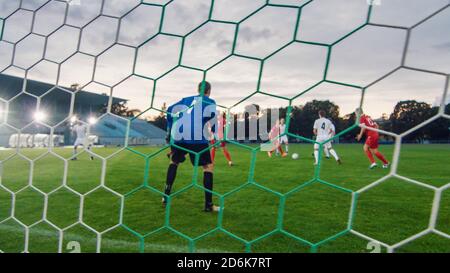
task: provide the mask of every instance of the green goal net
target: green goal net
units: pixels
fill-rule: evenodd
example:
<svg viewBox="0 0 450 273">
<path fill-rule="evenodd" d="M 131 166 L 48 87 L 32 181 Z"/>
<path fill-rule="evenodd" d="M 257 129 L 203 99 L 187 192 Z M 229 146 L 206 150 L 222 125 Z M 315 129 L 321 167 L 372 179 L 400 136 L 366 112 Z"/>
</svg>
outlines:
<svg viewBox="0 0 450 273">
<path fill-rule="evenodd" d="M 309 252 L 330 251 L 347 252 L 394 251 L 427 237 L 430 243 L 422 242 L 412 251 L 424 251 L 420 246 L 427 245 L 426 251 L 449 251 L 450 178 L 442 169 L 435 185 L 399 172 L 404 137 L 439 120 L 449 121 L 450 117 L 446 109 L 450 72 L 413 66 L 407 62 L 414 30 L 450 9 L 449 1 L 407 27 L 371 22 L 376 10 L 384 1 L 362 1 L 365 8 L 362 22 L 332 41 L 320 42 L 302 38 L 303 17 L 316 1 L 256 1 L 204 0 L 197 6 L 179 6 L 179 0 L 122 1 L 119 12 L 110 11 L 117 1 L 58 1 L 9 1 L 0 1 L 3 10 L 0 14 L 0 71 L 2 75 L 14 73 L 23 83 L 0 86 L 0 137 L 8 136 L 7 147 L 0 150 L 0 252 Z M 272 142 L 252 143 L 228 137 L 235 128 L 226 126 L 223 140 L 200 152 L 185 151 L 194 155 L 197 166 L 191 168 L 186 162 L 181 168 L 166 207 L 161 206 L 168 163 L 167 154 L 174 143 L 157 146 L 139 139 L 138 130 L 146 113 L 151 113 L 164 122 L 168 109 L 163 107 L 166 79 L 181 69 L 197 82 L 210 80 L 216 68 L 233 59 L 253 62 L 257 72 L 250 93 L 226 94 L 235 99 L 229 104 L 218 102 L 217 108 L 230 120 L 245 105 L 273 99 L 285 107 L 286 131 L 281 133 L 293 143 L 303 143 L 290 148 L 309 160 L 298 168 L 296 157 L 286 166 L 278 157 L 268 164 L 261 160 L 273 146 Z M 322 153 L 326 145 L 358 130 L 360 125 L 355 120 L 331 139 L 321 142 L 289 130 L 296 121 L 296 103 L 317 86 L 326 84 L 351 89 L 360 107 L 366 107 L 367 90 L 402 69 L 433 75 L 444 79 L 436 114 L 405 132 L 397 133 L 379 130 L 395 142 L 388 147 L 392 160 L 389 170 L 379 176 L 373 175 L 342 173 L 338 181 L 327 174 L 328 163 Z M 337 80 L 329 74 L 337 47 L 368 28 L 395 29 L 404 35 L 400 62 L 370 82 L 362 84 Z M 291 94 L 270 90 L 263 77 L 271 58 L 295 45 L 305 45 L 324 52 L 323 68 L 316 82 Z M 57 145 L 58 139 L 72 119 L 77 112 L 77 105 L 94 100 L 82 91 L 94 85 L 103 92 L 97 96 L 104 97 L 102 114 L 94 120 L 85 121 L 90 130 L 116 131 L 122 127 L 127 129 L 110 138 L 108 147 L 79 148 L 76 154 Z M 198 165 L 201 154 L 217 148 L 217 158 L 223 141 L 236 158 L 232 168 L 216 166 L 214 200 L 221 209 L 217 214 L 208 215 L 200 211 L 204 192 L 201 169 Z M 137 98 L 148 102 L 147 108 L 136 115 L 120 115 L 120 100 L 114 92 L 115 86 L 124 85 L 132 77 L 144 91 Z M 248 34 L 248 23 L 271 24 L 271 16 L 266 16 L 267 10 L 282 17 L 290 17 L 289 36 L 277 36 L 278 30 Z M 252 35 L 273 36 L 275 48 L 268 42 L 254 45 L 255 51 L 240 47 L 240 40 Z M 57 81 L 49 90 L 29 78 L 54 68 Z M 430 164 L 448 163 L 448 144 L 432 151 L 439 158 Z M 153 32 L 143 33 L 145 40 L 136 42 L 131 30 L 148 25 L 154 25 Z M 104 49 L 95 47 L 97 33 L 110 33 L 112 40 Z M 314 143 L 320 146 L 319 164 L 313 166 L 309 159 Z M 175 15 L 184 32 L 166 26 L 167 18 Z M 42 132 L 41 148 L 31 149 L 27 143 L 31 134 L 38 146 L 37 131 Z M 240 15 L 229 20 L 217 10 L 226 6 Z M 410 227 L 394 226 L 382 216 L 396 217 Z M 194 59 L 190 44 L 199 43 L 201 59 Z M 201 39 L 209 34 L 223 43 L 208 45 Z M 410 210 L 417 215 L 418 225 L 408 217 L 397 213 Z M 208 46 L 222 48 L 222 55 L 210 53 Z M 173 91 L 172 97 L 181 97 L 185 86 L 180 82 L 180 91 Z M 349 158 L 361 152 L 348 144 Z M 196 14 L 194 21 L 182 21 L 188 12 Z M 132 70 L 124 76 L 116 71 L 125 66 Z M 136 85 L 130 85 L 122 97 L 134 96 L 131 91 Z M 29 22 L 29 29 L 17 26 L 17 21 Z M 53 112 L 63 113 L 61 117 L 48 114 L 49 104 Z M 229 35 L 234 38 L 224 43 L 221 35 Z M 126 63 L 114 58 L 128 54 Z M 75 43 L 65 42 L 68 36 L 75 37 Z M 372 180 L 368 183 L 347 182 L 346 175 L 349 181 Z M 50 22 L 44 27 L 38 27 L 41 20 Z M 114 78 L 96 76 L 99 71 Z M 415 200 L 397 200 L 407 195 Z M 34 86 L 40 91 L 30 92 L 29 86 Z M 53 97 L 63 103 L 52 105 Z M 420 157 L 424 151 L 418 149 L 415 156 Z M 163 51 L 166 44 L 176 47 Z M 32 118 L 20 112 L 33 112 Z M 357 165 L 348 158 L 346 165 Z M 239 10 L 244 3 L 252 7 Z M 69 36 L 58 35 L 63 29 Z M 372 213 L 372 220 L 362 217 Z M 83 43 L 88 38 L 94 45 Z M 67 56 L 58 55 L 66 49 Z M 217 165 L 228 163 L 219 159 Z M 131 17 L 140 12 L 143 17 Z M 8 95 L 8 89 L 17 93 Z M 187 90 L 193 94 L 198 90 Z"/>
</svg>

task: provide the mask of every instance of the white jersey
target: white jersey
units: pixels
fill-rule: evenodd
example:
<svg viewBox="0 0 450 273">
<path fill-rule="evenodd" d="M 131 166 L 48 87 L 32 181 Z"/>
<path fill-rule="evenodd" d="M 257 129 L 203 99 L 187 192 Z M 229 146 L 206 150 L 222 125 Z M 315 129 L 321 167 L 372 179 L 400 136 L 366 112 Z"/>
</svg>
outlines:
<svg viewBox="0 0 450 273">
<path fill-rule="evenodd" d="M 87 126 L 83 124 L 78 125 L 78 124 L 74 126 L 72 130 L 76 133 L 76 138 L 79 139 L 85 139 L 87 135 Z"/>
<path fill-rule="evenodd" d="M 282 135 L 284 136 L 281 136 L 279 140 L 281 144 L 288 144 L 288 136 L 286 135 Z M 286 125 L 285 124 L 281 125 L 281 123 L 279 127 L 280 129 L 280 135 L 284 134 L 286 129 Z"/>
<path fill-rule="evenodd" d="M 330 137 L 330 133 L 331 135 L 333 130 L 334 132 L 334 126 L 332 122 L 329 119 L 325 118 L 321 118 L 317 120 L 316 120 L 314 124 L 314 129 L 317 130 L 317 139 L 323 140 L 331 138 Z"/>
<path fill-rule="evenodd" d="M 330 128 L 331 130 L 329 134 L 329 137 L 332 138 L 335 136 L 336 132 L 335 125 L 333 124 L 331 124 L 331 128 Z"/>
</svg>

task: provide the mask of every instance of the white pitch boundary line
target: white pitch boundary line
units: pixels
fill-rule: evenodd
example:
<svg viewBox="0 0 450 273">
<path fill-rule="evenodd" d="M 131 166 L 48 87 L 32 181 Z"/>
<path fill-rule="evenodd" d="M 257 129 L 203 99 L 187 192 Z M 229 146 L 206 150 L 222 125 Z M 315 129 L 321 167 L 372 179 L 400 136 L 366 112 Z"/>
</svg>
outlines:
<svg viewBox="0 0 450 273">
<path fill-rule="evenodd" d="M 138 239 L 135 243 L 125 240 L 102 238 L 102 248 L 107 247 L 128 247 L 131 249 L 136 249 L 139 253 L 139 243 Z M 62 243 L 63 234 L 57 231 L 53 232 L 42 228 L 33 228 L 29 233 L 36 234 L 42 236 L 49 237 L 54 236 L 55 240 L 59 240 L 62 244 L 55 244 L 55 248 L 60 252 L 64 252 L 64 247 Z M 153 247 L 159 251 L 164 252 L 169 252 L 188 253 L 188 246 L 184 247 L 181 247 L 177 245 L 169 244 L 161 244 L 147 243 L 144 245 Z M 97 237 L 97 234 L 90 238 L 86 236 L 69 234 L 72 241 L 86 241 L 91 244 L 97 249 L 98 239 L 92 237 Z M 202 249 L 196 249 L 196 252 L 205 253 L 212 253 L 216 252 L 223 253 L 228 253 L 230 252 L 225 250 L 214 248 Z M 23 233 L 23 230 L 20 230 L 14 227 L 3 225 L 5 226 L 0 226 L 0 230 L 5 231 L 11 233 Z M 0 253 L 3 253 L 1 249 Z"/>
<path fill-rule="evenodd" d="M 386 247 L 384 248 L 389 248 L 389 245 L 383 242 L 372 238 L 368 236 L 356 231 L 353 229 L 349 231 L 356 236 L 368 241 L 369 242 L 374 242 L 380 245 Z"/>
</svg>

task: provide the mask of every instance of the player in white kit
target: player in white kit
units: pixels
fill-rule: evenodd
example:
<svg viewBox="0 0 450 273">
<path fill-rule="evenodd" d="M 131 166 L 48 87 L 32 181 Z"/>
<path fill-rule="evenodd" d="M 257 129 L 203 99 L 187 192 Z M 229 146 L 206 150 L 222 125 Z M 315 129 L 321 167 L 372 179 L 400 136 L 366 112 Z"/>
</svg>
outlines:
<svg viewBox="0 0 450 273">
<path fill-rule="evenodd" d="M 331 129 L 329 136 L 330 139 L 334 137 L 335 135 L 336 130 L 334 125 L 333 123 L 330 129 Z M 325 155 L 327 159 L 330 159 L 330 153 L 329 149 L 325 148 L 324 151 Z M 331 143 L 334 141 L 329 142 Z"/>
<path fill-rule="evenodd" d="M 72 160 L 77 160 L 77 150 L 78 146 L 81 146 L 86 147 L 86 145 L 88 150 L 92 149 L 91 148 L 91 144 L 89 142 L 88 135 L 87 137 L 88 130 L 87 125 L 80 122 L 81 121 L 76 121 L 74 127 L 73 125 L 72 130 L 76 135 L 76 140 L 75 140 L 73 153 L 74 157 L 73 156 Z M 89 158 L 94 161 L 94 159 L 93 155 Z"/>
<path fill-rule="evenodd" d="M 289 152 L 289 148 L 288 145 L 289 145 L 288 141 L 288 137 L 287 135 L 283 135 L 279 140 L 279 144 L 282 145 L 284 144 L 285 146 L 285 150 L 286 156 Z M 279 128 L 280 134 L 284 134 L 286 132 L 286 128 L 285 119 L 281 118 L 283 119 L 280 119 L 280 123 Z M 276 155 L 279 155 L 279 150 L 277 150 L 276 153 Z"/>
<path fill-rule="evenodd" d="M 335 127 L 331 121 L 325 117 L 325 111 L 321 110 L 319 113 L 319 118 L 315 121 L 313 130 L 316 137 L 316 142 L 322 143 L 327 141 L 334 136 L 335 132 Z M 325 151 L 333 156 L 338 163 L 338 165 L 342 163 L 340 159 L 335 150 L 334 150 L 330 141 L 323 145 Z M 314 146 L 315 165 L 317 165 L 319 161 L 319 149 L 320 145 L 316 143 Z"/>
</svg>

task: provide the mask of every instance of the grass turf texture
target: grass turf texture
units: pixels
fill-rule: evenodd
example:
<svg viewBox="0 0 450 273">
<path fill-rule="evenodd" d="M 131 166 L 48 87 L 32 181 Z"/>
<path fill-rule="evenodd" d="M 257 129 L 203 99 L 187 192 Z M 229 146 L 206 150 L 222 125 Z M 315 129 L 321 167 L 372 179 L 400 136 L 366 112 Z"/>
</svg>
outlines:
<svg viewBox="0 0 450 273">
<path fill-rule="evenodd" d="M 228 167 L 221 151 L 217 150 L 214 186 L 217 193 L 225 196 L 223 218 L 219 220 L 219 215 L 202 213 L 204 193 L 201 188 L 192 186 L 194 171 L 188 160 L 179 168 L 169 215 L 161 205 L 161 194 L 157 191 L 163 191 L 168 160 L 164 149 L 146 161 L 144 156 L 125 150 L 106 161 L 105 185 L 124 196 L 123 225 L 102 235 L 101 252 L 187 252 L 191 250 L 199 252 L 308 252 L 312 249 L 304 240 L 313 244 L 322 242 L 314 252 L 370 252 L 366 241 L 346 232 L 352 194 L 332 185 L 355 191 L 387 175 L 389 170 L 377 169 L 370 171 L 361 145 L 334 145 L 345 165 L 339 166 L 332 160 L 323 159 L 319 175 L 320 179 L 331 184 L 314 181 L 315 172 L 312 155 L 312 145 L 290 145 L 290 153 L 299 153 L 300 159 L 274 157 L 269 159 L 265 153 L 255 152 L 254 177 L 250 173 L 252 150 L 229 144 L 235 167 Z M 76 224 L 80 211 L 80 197 L 68 189 L 60 188 L 64 177 L 64 161 L 37 149 L 21 151 L 25 156 L 34 159 L 33 185 L 46 193 L 52 192 L 48 198 L 47 219 L 60 228 L 72 227 L 64 231 L 62 251 L 70 251 L 67 246 L 70 241 L 80 242 L 82 252 L 96 252 L 97 235 L 89 227 L 101 232 L 117 225 L 120 219 L 120 198 L 105 189 L 92 190 L 99 186 L 102 174 L 102 160 L 90 161 L 88 154 L 82 153 L 77 161 L 69 161 L 67 168 L 67 186 L 82 194 L 92 192 L 84 197 L 83 224 Z M 359 232 L 389 244 L 397 243 L 427 228 L 433 199 L 433 191 L 396 179 L 391 179 L 359 196 L 353 226 Z M 449 160 L 450 145 L 403 145 L 398 173 L 403 176 L 439 187 L 450 183 Z M 15 217 L 27 225 L 31 225 L 29 236 L 29 252 L 58 252 L 59 232 L 44 222 L 32 225 L 43 218 L 44 197 L 29 187 L 16 194 Z M 17 155 L 2 163 L 2 185 L 15 192 L 25 187 L 29 181 L 30 162 Z M 0 251 L 17 252 L 24 250 L 24 228 L 12 219 L 0 224 Z M 450 252 L 450 240 L 434 235 L 428 235 L 398 249 L 397 252 Z M 443 193 L 438 223 L 438 230 L 450 233 L 450 189 Z M 9 217 L 11 212 L 11 194 L 0 188 L 0 221 Z M 99 156 L 108 156 L 119 150 L 112 148 L 93 149 Z M 277 228 L 280 203 L 284 200 L 285 204 L 281 231 Z M 147 155 L 157 152 L 159 148 L 139 147 L 135 151 Z M 381 150 L 391 160 L 394 146 L 382 146 Z M 66 158 L 71 156 L 71 149 L 55 149 L 56 153 Z M 0 150 L 0 161 L 14 152 Z M 246 184 L 249 179 L 258 183 L 261 187 Z M 200 169 L 197 181 L 202 186 L 202 174 Z M 217 230 L 218 222 L 227 232 Z M 323 241 L 337 234 L 341 234 L 329 241 Z M 219 205 L 219 198 L 215 196 L 215 202 Z M 247 245 L 240 238 L 252 243 Z M 148 163 L 150 172 L 145 172 Z M 143 187 L 145 181 L 150 188 Z"/>
</svg>

